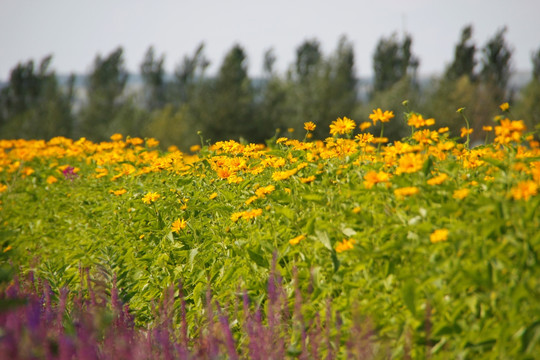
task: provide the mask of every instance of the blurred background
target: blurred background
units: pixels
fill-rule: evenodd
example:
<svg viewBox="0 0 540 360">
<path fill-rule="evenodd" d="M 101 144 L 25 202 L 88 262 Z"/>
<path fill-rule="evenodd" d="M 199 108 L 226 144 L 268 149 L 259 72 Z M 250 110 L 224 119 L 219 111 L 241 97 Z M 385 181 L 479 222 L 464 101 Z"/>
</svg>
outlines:
<svg viewBox="0 0 540 360">
<path fill-rule="evenodd" d="M 317 124 L 315 138 L 328 137 L 328 126 L 335 118 L 346 116 L 360 122 L 366 121 L 373 108 L 393 110 L 397 117 L 385 127 L 385 133 L 392 141 L 408 134 L 402 101 L 408 99 L 410 109 L 436 119 L 437 127 L 448 126 L 455 137 L 464 123 L 456 109 L 463 107 L 474 128 L 473 140 L 484 141 L 483 126 L 492 125 L 502 102 L 510 102 L 512 118 L 523 119 L 532 131 L 540 122 L 540 2 L 531 0 L 503 1 L 476 0 L 445 2 L 421 0 L 333 1 L 182 1 L 98 0 L 86 3 L 63 0 L 36 1 L 24 0 L 2 0 L 0 6 L 0 138 L 49 139 L 56 136 L 83 137 L 96 141 L 106 140 L 114 133 L 159 139 L 164 149 L 173 144 L 184 150 L 199 142 L 198 130 L 208 142 L 229 139 L 262 142 L 276 135 L 304 138 L 303 123 L 309 120 Z M 366 130 L 378 134 L 379 129 L 373 127 Z"/>
</svg>

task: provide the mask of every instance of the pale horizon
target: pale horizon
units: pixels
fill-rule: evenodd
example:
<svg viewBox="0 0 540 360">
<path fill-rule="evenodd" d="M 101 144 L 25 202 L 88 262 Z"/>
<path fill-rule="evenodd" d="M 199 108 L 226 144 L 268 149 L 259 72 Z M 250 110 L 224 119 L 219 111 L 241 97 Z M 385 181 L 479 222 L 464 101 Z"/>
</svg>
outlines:
<svg viewBox="0 0 540 360">
<path fill-rule="evenodd" d="M 3 0 L 0 6 L 0 32 L 9 35 L 0 37 L 0 81 L 8 80 L 10 71 L 19 63 L 33 60 L 37 65 L 46 55 L 53 54 L 51 68 L 59 75 L 88 73 L 91 69 L 96 55 L 107 56 L 119 46 L 123 48 L 126 67 L 130 73 L 138 73 L 140 64 L 148 47 L 153 45 L 157 55 L 165 54 L 165 71 L 172 74 L 185 55 L 191 55 L 200 43 L 205 43 L 205 53 L 211 63 L 207 73 L 215 74 L 225 55 L 237 43 L 246 50 L 249 75 L 257 78 L 262 72 L 263 54 L 272 47 L 277 58 L 276 69 L 282 75 L 294 61 L 296 48 L 305 40 L 314 39 L 319 40 L 324 57 L 330 55 L 335 49 L 341 36 L 345 36 L 354 46 L 357 77 L 364 78 L 372 77 L 372 58 L 377 42 L 395 32 L 400 36 L 404 33 L 410 34 L 413 40 L 412 51 L 420 59 L 419 74 L 425 76 L 440 74 L 452 60 L 462 29 L 469 24 L 473 26 L 473 40 L 477 47 L 477 59 L 480 66 L 481 47 L 501 28 L 507 27 L 505 38 L 512 49 L 512 71 L 529 73 L 532 69 L 531 54 L 540 48 L 540 22 L 536 21 L 540 10 L 540 2 L 532 0 L 516 0 L 509 9 L 507 0 L 458 0 L 451 2 L 420 0 L 403 1 L 393 0 L 382 0 L 378 2 L 337 0 L 333 2 L 297 0 L 267 2 L 242 0 L 218 1 L 181 1 L 165 0 L 157 2 L 118 0 L 113 2 L 102 0 L 80 4 L 67 0 L 34 1 L 28 0 Z"/>
</svg>

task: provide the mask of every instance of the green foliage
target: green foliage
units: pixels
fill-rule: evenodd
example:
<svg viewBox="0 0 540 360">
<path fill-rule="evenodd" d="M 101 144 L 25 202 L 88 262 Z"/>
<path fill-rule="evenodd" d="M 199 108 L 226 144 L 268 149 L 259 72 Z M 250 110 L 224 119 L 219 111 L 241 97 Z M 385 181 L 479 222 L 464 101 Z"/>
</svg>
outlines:
<svg viewBox="0 0 540 360">
<path fill-rule="evenodd" d="M 470 44 L 473 30 L 471 24 L 462 29 L 460 41 L 455 48 L 454 55 L 454 59 L 451 65 L 447 68 L 445 76 L 446 80 L 454 81 L 466 75 L 471 80 L 475 79 L 474 69 L 476 64 L 475 58 L 476 48 L 475 44 Z"/>
<path fill-rule="evenodd" d="M 141 74 L 144 82 L 143 95 L 146 109 L 151 110 L 162 109 L 166 101 L 165 71 L 163 67 L 164 63 L 164 56 L 156 58 L 153 47 L 149 47 L 146 53 L 143 61 L 140 66 Z"/>
<path fill-rule="evenodd" d="M 419 60 L 413 55 L 411 50 L 412 42 L 410 35 L 406 35 L 401 43 L 397 38 L 395 32 L 390 38 L 381 38 L 378 43 L 373 58 L 374 81 L 373 88 L 374 93 L 386 90 L 390 88 L 396 83 L 408 74 L 414 82 L 415 81 L 416 71 L 419 65 Z"/>
<path fill-rule="evenodd" d="M 89 76 L 87 86 L 87 103 L 81 110 L 77 132 L 79 136 L 84 136 L 94 140 L 102 140 L 106 139 L 106 134 L 110 134 L 109 127 L 110 123 L 113 122 L 118 115 L 123 103 L 122 98 L 128 75 L 124 62 L 123 49 L 119 47 L 105 58 L 101 58 L 99 55 L 95 58 L 93 68 Z"/>
<path fill-rule="evenodd" d="M 68 81 L 66 93 L 61 90 L 54 72 L 49 69 L 53 56 L 47 56 L 41 62 L 38 69 L 34 69 L 34 62 L 30 61 L 25 64 L 19 63 L 11 72 L 8 85 L 0 91 L 0 132 L 4 138 L 30 138 L 49 139 L 55 136 L 71 136 L 73 120 L 71 113 L 74 79 L 72 75 Z"/>
<path fill-rule="evenodd" d="M 509 78 L 511 72 L 510 63 L 512 52 L 504 37 L 506 31 L 506 27 L 496 32 L 493 38 L 489 39 L 482 51 L 483 53 L 481 74 L 482 80 L 490 86 L 494 87 L 498 90 L 494 94 L 496 102 L 502 102 L 506 92 Z"/>
<path fill-rule="evenodd" d="M 24 272 L 33 269 L 56 290 L 66 285 L 76 291 L 81 288 L 79 266 L 86 267 L 103 281 L 110 282 L 116 273 L 121 297 L 136 313 L 138 325 L 154 322 L 152 306 L 168 286 L 182 280 L 190 320 L 203 317 L 208 284 L 218 302 L 231 309 L 245 288 L 253 304 L 264 304 L 268 276 L 273 255 L 288 298 L 293 299 L 295 270 L 305 297 L 302 311 L 308 321 L 332 299 L 332 308 L 341 314 L 344 332 L 349 332 L 357 308 L 374 323 L 374 341 L 382 347 L 389 344 L 393 358 L 409 354 L 414 358 L 528 358 L 540 351 L 538 332 L 540 318 L 538 253 L 540 249 L 538 148 L 526 147 L 526 143 L 491 144 L 470 150 L 442 135 L 426 143 L 418 134 L 382 148 L 360 146 L 358 140 L 334 138 L 325 144 L 281 141 L 266 149 L 227 141 L 203 148 L 196 158 L 177 152 L 163 153 L 141 144 L 143 140 L 130 138 L 101 144 L 57 138 L 50 142 L 1 141 L 0 210 L 2 264 L 11 261 Z M 181 122 L 186 110 L 171 108 L 155 117 L 163 122 Z M 386 172 L 389 177 L 369 185 L 372 173 Z M 416 188 L 413 195 L 398 195 L 401 189 Z M 448 230 L 446 237 L 433 237 L 442 228 Z M 405 159 L 415 159 L 419 164 L 404 164 Z M 444 173 L 444 180 L 433 181 Z"/>
</svg>

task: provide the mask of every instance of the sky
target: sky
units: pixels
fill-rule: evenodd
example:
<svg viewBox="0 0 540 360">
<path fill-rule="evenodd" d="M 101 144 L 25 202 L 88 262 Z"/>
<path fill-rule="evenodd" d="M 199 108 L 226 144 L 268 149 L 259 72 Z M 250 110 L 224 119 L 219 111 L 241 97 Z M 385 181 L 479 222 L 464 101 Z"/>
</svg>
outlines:
<svg viewBox="0 0 540 360">
<path fill-rule="evenodd" d="M 295 60 L 296 48 L 306 40 L 319 40 L 324 56 L 330 55 L 335 49 L 341 36 L 345 36 L 354 46 L 356 72 L 359 77 L 372 76 L 372 57 L 378 41 L 395 33 L 402 37 L 406 31 L 413 39 L 412 51 L 420 60 L 419 74 L 434 75 L 442 72 L 453 59 L 454 48 L 464 27 L 470 23 L 473 27 L 473 41 L 480 48 L 502 28 L 507 27 L 505 38 L 513 50 L 512 70 L 529 71 L 533 68 L 530 60 L 532 52 L 540 49 L 540 1 L 536 0 L 375 0 L 326 0 L 275 0 L 269 1 L 247 0 L 31 0 L 0 0 L 0 81 L 8 80 L 10 72 L 18 63 L 33 60 L 38 63 L 49 54 L 53 55 L 51 67 L 58 74 L 89 73 L 97 55 L 105 57 L 120 46 L 124 49 L 125 64 L 129 72 L 139 72 L 139 67 L 149 46 L 153 46 L 157 54 L 165 54 L 165 70 L 172 73 L 186 55 L 192 55 L 199 44 L 205 43 L 205 54 L 211 63 L 207 73 L 215 73 L 229 50 L 237 44 L 243 47 L 247 55 L 248 72 L 252 76 L 261 75 L 264 52 L 272 47 L 277 58 L 275 66 L 279 73 L 284 73 Z"/>
</svg>

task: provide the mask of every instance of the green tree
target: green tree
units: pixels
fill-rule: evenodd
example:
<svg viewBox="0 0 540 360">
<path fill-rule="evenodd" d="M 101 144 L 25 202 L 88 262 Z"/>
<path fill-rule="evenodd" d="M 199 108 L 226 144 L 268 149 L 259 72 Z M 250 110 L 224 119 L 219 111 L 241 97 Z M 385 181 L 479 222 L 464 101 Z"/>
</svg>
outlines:
<svg viewBox="0 0 540 360">
<path fill-rule="evenodd" d="M 322 98 L 324 95 L 325 82 L 324 75 L 324 64 L 319 42 L 315 39 L 305 40 L 296 50 L 296 57 L 295 62 L 287 74 L 288 92 L 286 105 L 290 112 L 289 118 L 285 121 L 288 128 L 292 128 L 300 133 L 304 122 L 311 121 L 319 125 L 318 128 L 326 116 L 321 111 Z"/>
<path fill-rule="evenodd" d="M 247 71 L 246 55 L 243 49 L 240 45 L 235 45 L 226 55 L 224 60 L 220 67 L 213 89 L 213 93 L 211 98 L 212 106 L 210 112 L 213 116 L 213 120 L 206 124 L 206 135 L 213 141 L 245 138 L 251 141 L 255 141 L 255 136 L 257 133 L 257 121 L 253 116 L 253 92 L 250 80 Z"/>
<path fill-rule="evenodd" d="M 155 52 L 153 47 L 149 47 L 140 66 L 141 75 L 144 82 L 143 95 L 145 107 L 150 111 L 161 108 L 166 104 L 166 86 L 164 77 L 165 73 L 164 66 L 164 56 L 156 57 Z"/>
<path fill-rule="evenodd" d="M 413 83 L 416 81 L 416 71 L 419 65 L 419 60 L 412 53 L 412 38 L 408 35 L 405 36 L 402 42 L 399 41 L 395 32 L 390 38 L 381 38 L 378 43 L 373 58 L 374 79 L 373 90 L 374 93 L 389 89 L 395 84 L 407 75 L 409 75 Z"/>
<path fill-rule="evenodd" d="M 506 41 L 504 36 L 507 29 L 505 27 L 497 32 L 486 44 L 482 51 L 483 55 L 482 60 L 482 68 L 480 74 L 483 82 L 489 87 L 494 88 L 494 96 L 497 102 L 499 102 L 503 100 L 506 93 L 508 83 L 511 73 L 511 62 L 512 51 Z"/>
<path fill-rule="evenodd" d="M 476 51 L 476 45 L 471 40 L 473 29 L 471 25 L 467 25 L 461 32 L 460 42 L 455 46 L 453 63 L 446 69 L 445 78 L 451 81 L 456 80 L 463 76 L 467 76 L 471 80 L 475 79 L 474 69 L 476 65 L 475 57 Z"/>
<path fill-rule="evenodd" d="M 321 98 L 322 104 L 321 110 L 325 117 L 320 119 L 319 128 L 314 133 L 319 137 L 327 137 L 330 123 L 340 117 L 352 117 L 357 101 L 357 84 L 358 80 L 356 76 L 354 50 L 352 45 L 344 35 L 339 40 L 336 50 L 325 62 L 325 83 L 324 94 Z"/>
<path fill-rule="evenodd" d="M 200 89 L 205 87 L 205 74 L 206 70 L 210 64 L 204 53 L 204 43 L 201 43 L 196 49 L 192 56 L 184 56 L 183 60 L 177 67 L 175 71 L 175 80 L 173 85 L 174 89 L 172 92 L 173 96 L 173 100 L 171 102 L 178 105 L 191 102 L 194 95 L 200 95 Z"/>
<path fill-rule="evenodd" d="M 96 141 L 107 139 L 111 132 L 111 125 L 120 113 L 125 101 L 123 97 L 128 75 L 124 62 L 123 49 L 120 47 L 104 58 L 99 55 L 95 58 L 93 68 L 87 80 L 87 103 L 81 110 L 80 116 L 79 135 L 84 136 Z"/>
<path fill-rule="evenodd" d="M 518 101 L 515 107 L 515 116 L 520 119 L 523 119 L 530 130 L 537 129 L 535 130 L 540 131 L 540 47 L 537 51 L 532 53 L 531 60 L 533 68 L 531 80 L 522 90 Z"/>
<path fill-rule="evenodd" d="M 74 75 L 70 77 L 67 84 L 67 91 L 62 91 L 54 71 L 50 70 L 52 56 L 46 56 L 41 62 L 38 69 L 34 69 L 34 62 L 29 60 L 26 64 L 20 63 L 11 71 L 8 85 L 0 93 L 0 131 L 3 137 L 49 139 L 55 136 L 71 136 L 73 119 L 71 112 L 71 106 L 73 98 Z"/>
<path fill-rule="evenodd" d="M 274 134 L 277 129 L 284 129 L 288 127 L 287 120 L 287 115 L 290 113 L 287 100 L 289 87 L 288 82 L 278 76 L 274 69 L 276 58 L 273 49 L 269 49 L 264 53 L 263 70 L 263 79 L 256 88 L 255 105 L 256 109 L 255 116 L 258 120 L 259 127 L 258 128 L 257 141 L 267 140 Z"/>
</svg>

